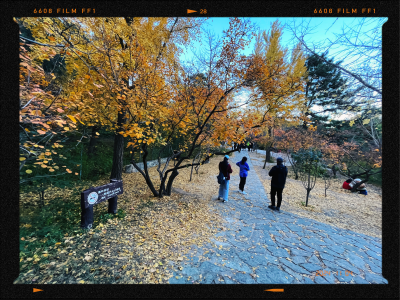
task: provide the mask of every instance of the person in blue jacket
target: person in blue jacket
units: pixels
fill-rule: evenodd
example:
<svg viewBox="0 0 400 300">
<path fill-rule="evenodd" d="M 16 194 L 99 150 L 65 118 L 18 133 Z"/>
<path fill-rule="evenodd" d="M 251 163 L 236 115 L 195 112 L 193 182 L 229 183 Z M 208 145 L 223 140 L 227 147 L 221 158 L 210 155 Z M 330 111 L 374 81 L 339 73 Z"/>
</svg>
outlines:
<svg viewBox="0 0 400 300">
<path fill-rule="evenodd" d="M 244 192 L 244 188 L 246 181 L 246 179 L 248 175 L 248 171 L 250 170 L 249 166 L 246 161 L 247 161 L 247 157 L 243 157 L 241 161 L 236 163 L 236 165 L 240 167 L 240 171 L 239 176 L 240 174 L 239 192 L 243 194 L 247 194 L 248 193 Z"/>
</svg>

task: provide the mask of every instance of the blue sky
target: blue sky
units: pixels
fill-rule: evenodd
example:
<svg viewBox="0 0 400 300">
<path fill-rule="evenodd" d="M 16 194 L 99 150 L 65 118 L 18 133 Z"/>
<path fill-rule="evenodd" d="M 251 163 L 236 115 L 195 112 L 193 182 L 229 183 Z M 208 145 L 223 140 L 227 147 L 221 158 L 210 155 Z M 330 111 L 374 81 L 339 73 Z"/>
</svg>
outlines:
<svg viewBox="0 0 400 300">
<path fill-rule="evenodd" d="M 328 42 L 327 39 L 335 40 L 335 33 L 338 34 L 342 32 L 342 26 L 348 26 L 355 22 L 357 18 L 289 18 L 275 18 L 277 17 L 265 18 L 260 17 L 258 18 L 248 18 L 262 30 L 268 31 L 275 20 L 279 20 L 283 26 L 286 23 L 292 23 L 294 20 L 298 25 L 301 21 L 310 22 L 310 27 L 317 27 L 311 32 L 313 33 L 306 36 L 306 42 L 313 43 Z M 222 37 L 224 30 L 228 29 L 229 25 L 229 18 L 209 18 L 205 28 L 210 29 L 218 36 Z M 290 50 L 293 46 L 295 41 L 290 30 L 287 28 L 283 30 L 282 41 L 282 45 L 287 46 Z M 253 51 L 254 47 L 254 37 L 252 42 L 244 52 L 247 55 Z M 185 58 L 187 59 L 192 57 L 192 51 L 190 50 L 185 53 Z M 199 49 L 200 45 L 199 43 L 195 42 L 191 49 Z"/>
<path fill-rule="evenodd" d="M 309 23 L 309 27 L 313 28 L 310 33 L 306 35 L 305 40 L 308 46 L 322 44 L 326 44 L 336 39 L 335 34 L 341 34 L 344 27 L 353 26 L 362 18 L 329 18 L 325 17 L 317 18 L 278 18 L 274 17 L 270 18 L 259 18 L 249 18 L 259 29 L 267 31 L 271 28 L 272 23 L 276 20 L 280 21 L 281 25 L 292 24 L 300 25 L 301 22 Z M 223 37 L 223 31 L 229 28 L 229 18 L 211 18 L 207 20 L 205 28 L 210 30 L 220 37 Z M 329 58 L 335 57 L 334 61 L 337 62 L 340 58 L 344 58 L 342 66 L 350 65 L 352 61 L 344 56 L 350 53 L 347 49 L 341 46 L 337 46 L 329 50 Z M 288 28 L 284 28 L 281 40 L 281 45 L 291 50 L 298 42 L 293 36 L 292 31 Z M 198 51 L 202 47 L 200 43 L 195 42 L 182 57 L 183 60 L 190 60 L 193 56 L 193 50 Z M 255 40 L 253 37 L 252 43 L 242 53 L 248 55 L 253 52 Z M 374 22 L 384 22 L 388 18 L 367 18 Z M 363 27 L 363 31 L 367 31 L 373 28 L 376 23 L 372 23 Z M 344 114 L 333 118 L 337 119 L 346 119 L 352 116 Z M 365 36 L 358 36 L 359 39 L 368 38 Z M 246 95 L 238 95 L 237 98 L 246 97 Z M 314 110 L 320 110 L 316 106 Z"/>
</svg>

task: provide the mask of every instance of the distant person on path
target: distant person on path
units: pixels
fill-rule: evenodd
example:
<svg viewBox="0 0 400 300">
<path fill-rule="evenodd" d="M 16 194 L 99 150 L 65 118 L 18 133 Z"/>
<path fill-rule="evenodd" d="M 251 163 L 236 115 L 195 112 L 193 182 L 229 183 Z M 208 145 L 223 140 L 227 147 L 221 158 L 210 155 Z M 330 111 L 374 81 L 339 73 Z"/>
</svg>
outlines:
<svg viewBox="0 0 400 300">
<path fill-rule="evenodd" d="M 225 156 L 223 161 L 219 163 L 219 171 L 223 174 L 225 178 L 224 183 L 220 184 L 219 191 L 218 200 L 222 200 L 222 202 L 228 202 L 229 188 L 230 173 L 232 173 L 232 170 L 230 164 L 228 163 L 229 157 L 230 156 L 226 155 Z"/>
<path fill-rule="evenodd" d="M 248 171 L 250 170 L 249 166 L 246 161 L 247 161 L 247 157 L 244 156 L 241 161 L 236 163 L 236 164 L 240 169 L 239 176 L 240 174 L 239 192 L 243 194 L 247 194 L 248 193 L 244 192 L 244 188 L 246 181 L 246 179 L 248 175 Z"/>
<path fill-rule="evenodd" d="M 254 152 L 254 144 L 252 141 L 250 144 L 250 151 L 253 152 Z"/>
<path fill-rule="evenodd" d="M 279 213 L 282 200 L 282 192 L 284 188 L 288 171 L 287 167 L 283 165 L 283 160 L 280 156 L 277 159 L 277 165 L 272 168 L 269 172 L 269 176 L 271 176 L 272 177 L 271 182 L 271 205 L 267 207 L 275 211 L 276 209 Z M 277 205 L 275 208 L 275 194 L 277 194 L 278 202 L 277 200 Z"/>
<path fill-rule="evenodd" d="M 250 153 L 250 142 L 247 142 L 247 148 Z"/>
</svg>

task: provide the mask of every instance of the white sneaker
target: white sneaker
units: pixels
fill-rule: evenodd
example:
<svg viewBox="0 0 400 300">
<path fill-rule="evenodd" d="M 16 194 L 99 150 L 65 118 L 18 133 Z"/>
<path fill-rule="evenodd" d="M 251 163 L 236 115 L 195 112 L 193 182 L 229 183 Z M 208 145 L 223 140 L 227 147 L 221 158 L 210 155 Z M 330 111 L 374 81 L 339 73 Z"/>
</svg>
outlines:
<svg viewBox="0 0 400 300">
<path fill-rule="evenodd" d="M 242 194 L 245 194 L 243 195 L 247 194 L 247 193 L 243 191 Z"/>
</svg>

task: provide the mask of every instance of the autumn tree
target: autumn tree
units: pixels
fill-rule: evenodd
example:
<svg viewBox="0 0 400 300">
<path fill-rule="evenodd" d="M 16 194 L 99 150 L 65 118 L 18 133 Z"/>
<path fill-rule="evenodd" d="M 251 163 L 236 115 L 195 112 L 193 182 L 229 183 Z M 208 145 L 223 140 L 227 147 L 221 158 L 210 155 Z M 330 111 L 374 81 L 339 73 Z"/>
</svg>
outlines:
<svg viewBox="0 0 400 300">
<path fill-rule="evenodd" d="M 185 141 L 179 151 L 180 156 L 175 166 L 168 169 L 164 168 L 165 173 L 161 174 L 162 180 L 158 191 L 155 196 L 170 195 L 173 182 L 178 175 L 180 169 L 200 165 L 214 155 L 228 154 L 234 151 L 222 152 L 215 150 L 223 142 L 231 143 L 233 141 L 240 142 L 251 132 L 256 132 L 263 121 L 256 113 L 254 108 L 243 109 L 243 104 L 235 101 L 234 93 L 242 88 L 251 88 L 259 75 L 259 67 L 254 60 L 238 53 L 249 43 L 252 31 L 250 21 L 232 18 L 229 29 L 225 32 L 223 39 L 216 39 L 208 34 L 209 47 L 197 56 L 198 59 L 194 65 L 181 68 L 175 81 L 173 96 L 164 109 L 167 118 L 162 142 L 166 145 L 179 136 L 185 135 Z M 184 160 L 190 158 L 193 154 L 198 152 L 202 148 L 211 150 L 201 162 L 194 162 L 183 164 Z M 249 98 L 245 103 L 249 104 L 253 99 Z M 142 146 L 141 148 L 145 154 L 146 148 Z M 200 79 L 199 74 L 203 74 Z M 144 177 L 145 172 L 141 172 Z"/>
<path fill-rule="evenodd" d="M 47 42 L 66 43 L 68 47 L 66 63 L 68 69 L 76 73 L 75 79 L 70 82 L 68 93 L 64 100 L 73 116 L 90 126 L 98 125 L 115 132 L 113 163 L 110 178 L 122 179 L 122 156 L 124 149 L 124 138 L 129 136 L 132 144 L 152 144 L 159 135 L 159 130 L 163 125 L 163 109 L 171 94 L 167 78 L 171 78 L 176 68 L 177 57 L 180 50 L 178 44 L 186 44 L 195 33 L 201 20 L 182 18 L 40 18 L 34 21 L 29 20 L 32 32 Z M 42 32 L 47 32 L 49 36 L 43 36 Z"/>
<path fill-rule="evenodd" d="M 260 66 L 259 70 L 260 74 L 253 95 L 255 101 L 253 105 L 263 121 L 269 121 L 265 123 L 268 129 L 266 131 L 268 137 L 266 141 L 266 161 L 269 161 L 270 152 L 273 145 L 274 128 L 283 121 L 295 123 L 302 114 L 305 107 L 304 89 L 306 83 L 305 78 L 307 75 L 305 64 L 305 58 L 299 45 L 293 50 L 290 57 L 287 49 L 281 45 L 281 38 L 283 28 L 278 21 L 275 21 L 268 32 L 264 31 L 258 33 L 254 51 L 254 58 Z"/>
<path fill-rule="evenodd" d="M 305 37 L 312 29 L 309 24 L 303 21 L 299 24 L 294 21 L 289 26 L 294 38 L 300 42 L 308 52 L 333 67 L 337 68 L 346 76 L 348 85 L 353 96 L 353 105 L 358 106 L 354 110 L 364 115 L 373 114 L 374 116 L 362 118 L 356 117 L 362 121 L 360 131 L 366 133 L 374 142 L 376 147 L 380 152 L 379 126 L 375 126 L 373 122 L 369 125 L 368 121 L 372 118 L 378 119 L 373 112 L 378 110 L 381 106 L 382 96 L 382 25 L 386 22 L 386 18 L 360 18 L 342 26 L 341 32 L 334 32 L 335 39 L 331 40 L 322 40 L 317 43 L 311 44 L 305 41 Z M 337 59 L 343 61 L 340 65 L 331 61 L 328 55 L 325 57 L 320 54 L 325 53 L 329 50 Z M 338 51 L 332 51 L 336 48 Z M 374 165 L 379 164 L 377 161 Z"/>
<path fill-rule="evenodd" d="M 285 128 L 287 129 L 279 133 L 279 138 L 275 141 L 275 146 L 285 152 L 290 163 L 293 171 L 295 174 L 296 181 L 299 177 L 299 172 L 301 167 L 300 162 L 295 159 L 293 155 L 302 149 L 306 149 L 313 148 L 322 149 L 326 143 L 326 140 L 321 137 L 316 131 L 317 128 L 311 125 L 306 129 L 302 128 L 299 123 L 298 127 Z"/>
<path fill-rule="evenodd" d="M 52 47 L 27 38 L 20 33 L 20 96 L 19 100 L 20 114 L 19 122 L 20 132 L 20 166 L 21 184 L 50 177 L 72 173 L 73 166 L 71 161 L 64 161 L 63 142 L 73 135 L 81 135 L 78 145 L 85 136 L 83 131 L 79 133 L 75 118 L 63 109 L 62 103 L 62 92 L 63 86 L 60 82 L 56 82 L 57 76 L 52 73 L 53 69 L 43 68 L 44 60 L 54 60 L 56 56 L 61 57 L 67 46 L 66 44 L 57 44 Z M 55 89 L 56 84 L 60 87 Z M 19 19 L 18 24 L 22 24 Z M 41 168 L 33 171 L 37 167 Z"/>
</svg>

